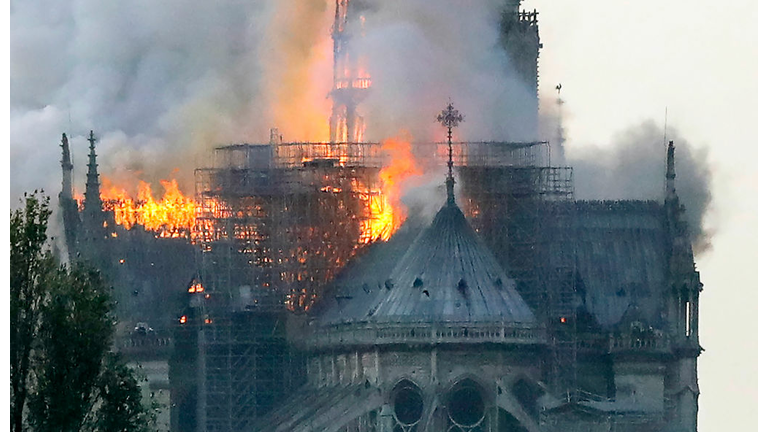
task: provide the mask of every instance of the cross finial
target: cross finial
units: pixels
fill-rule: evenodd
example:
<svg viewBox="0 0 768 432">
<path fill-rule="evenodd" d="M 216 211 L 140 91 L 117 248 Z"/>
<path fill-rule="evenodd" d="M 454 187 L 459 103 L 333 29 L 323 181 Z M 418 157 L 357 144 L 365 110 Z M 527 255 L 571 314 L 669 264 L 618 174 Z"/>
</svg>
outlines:
<svg viewBox="0 0 768 432">
<path fill-rule="evenodd" d="M 452 136 L 452 131 L 453 127 L 457 127 L 459 123 L 463 121 L 463 116 L 454 107 L 449 98 L 448 106 L 437 116 L 437 121 L 447 128 L 448 148 L 449 152 L 448 169 L 448 177 L 446 181 L 448 198 L 448 202 L 455 203 L 454 187 L 455 183 L 453 175 L 453 163 Z"/>
</svg>

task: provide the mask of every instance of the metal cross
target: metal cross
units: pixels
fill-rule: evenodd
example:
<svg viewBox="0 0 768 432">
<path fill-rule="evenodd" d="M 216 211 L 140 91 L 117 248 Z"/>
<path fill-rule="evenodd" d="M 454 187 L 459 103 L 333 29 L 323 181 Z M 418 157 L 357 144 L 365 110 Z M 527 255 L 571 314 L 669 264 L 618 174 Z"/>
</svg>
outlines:
<svg viewBox="0 0 768 432">
<path fill-rule="evenodd" d="M 453 175 L 453 166 L 452 133 L 452 128 L 458 126 L 459 123 L 463 121 L 463 117 L 453 106 L 452 102 L 449 101 L 447 106 L 437 117 L 437 121 L 447 128 L 448 146 L 449 153 L 448 168 L 448 178 L 446 181 L 449 202 L 455 202 L 454 189 L 455 181 Z"/>
</svg>

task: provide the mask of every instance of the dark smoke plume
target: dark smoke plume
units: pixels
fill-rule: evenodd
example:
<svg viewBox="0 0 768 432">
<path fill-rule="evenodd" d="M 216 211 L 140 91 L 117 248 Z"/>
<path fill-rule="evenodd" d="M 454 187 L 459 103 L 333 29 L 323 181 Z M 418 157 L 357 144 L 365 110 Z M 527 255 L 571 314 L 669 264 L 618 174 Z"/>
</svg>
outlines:
<svg viewBox="0 0 768 432">
<path fill-rule="evenodd" d="M 647 121 L 638 126 L 632 127 L 616 135 L 613 144 L 608 148 L 589 146 L 574 147 L 566 142 L 565 150 L 568 163 L 574 167 L 574 185 L 577 199 L 663 199 L 666 150 L 664 142 L 664 130 L 652 121 Z M 685 215 L 695 252 L 703 252 L 709 249 L 713 228 L 705 225 L 704 221 L 711 204 L 712 173 L 708 160 L 708 151 L 704 148 L 694 148 L 672 128 L 668 128 L 666 134 L 667 140 L 673 140 L 676 148 L 676 190 L 686 210 Z"/>
</svg>

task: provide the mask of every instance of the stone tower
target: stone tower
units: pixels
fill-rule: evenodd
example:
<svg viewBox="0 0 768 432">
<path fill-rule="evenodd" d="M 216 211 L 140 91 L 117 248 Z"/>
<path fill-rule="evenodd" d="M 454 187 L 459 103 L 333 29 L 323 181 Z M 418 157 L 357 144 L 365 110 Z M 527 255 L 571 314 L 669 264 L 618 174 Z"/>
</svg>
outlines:
<svg viewBox="0 0 768 432">
<path fill-rule="evenodd" d="M 674 410 L 673 420 L 680 431 L 695 431 L 697 427 L 698 399 L 699 393 L 697 374 L 697 358 L 702 351 L 699 344 L 698 329 L 699 295 L 703 287 L 694 263 L 692 250 L 686 224 L 683 220 L 684 208 L 681 204 L 675 188 L 675 147 L 671 140 L 668 145 L 667 154 L 666 189 L 664 206 L 667 217 L 669 269 L 670 278 L 666 293 L 667 309 L 666 308 L 667 323 L 672 339 L 673 358 L 668 371 L 670 386 L 668 394 Z"/>
<path fill-rule="evenodd" d="M 80 230 L 80 218 L 78 212 L 78 205 L 73 196 L 72 174 L 74 166 L 72 164 L 68 138 L 63 132 L 61 141 L 62 155 L 61 165 L 62 169 L 62 188 L 59 194 L 59 207 L 60 207 L 65 230 L 65 239 L 68 255 L 76 252 L 78 238 L 78 234 Z"/>
</svg>

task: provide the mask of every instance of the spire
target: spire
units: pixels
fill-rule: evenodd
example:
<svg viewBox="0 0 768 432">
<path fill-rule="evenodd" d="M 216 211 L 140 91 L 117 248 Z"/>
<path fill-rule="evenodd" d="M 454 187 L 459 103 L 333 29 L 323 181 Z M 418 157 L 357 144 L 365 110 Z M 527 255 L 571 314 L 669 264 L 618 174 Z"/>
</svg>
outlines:
<svg viewBox="0 0 768 432">
<path fill-rule="evenodd" d="M 62 183 L 61 198 L 72 199 L 73 194 L 72 187 L 72 175 L 73 165 L 71 161 L 70 151 L 67 136 L 63 132 L 61 141 L 62 155 L 61 165 L 62 169 Z"/>
<path fill-rule="evenodd" d="M 555 150 L 557 159 L 554 163 L 561 164 L 565 161 L 564 148 L 564 144 L 565 140 L 563 126 L 563 109 L 564 101 L 561 95 L 562 85 L 560 82 L 555 88 L 557 92 L 557 98 L 556 102 L 558 107 L 557 116 L 557 133 Z M 551 159 L 549 162 L 551 165 Z"/>
<path fill-rule="evenodd" d="M 676 175 L 675 170 L 675 164 L 674 160 L 675 154 L 675 149 L 673 141 L 669 141 L 667 152 L 666 168 L 665 197 L 665 201 L 675 200 L 677 197 L 675 187 L 675 179 Z"/>
<path fill-rule="evenodd" d="M 664 203 L 667 213 L 668 222 L 672 239 L 672 259 L 675 264 L 671 267 L 675 269 L 682 269 L 683 273 L 694 270 L 693 255 L 690 240 L 688 236 L 687 224 L 684 222 L 683 216 L 685 209 L 681 203 L 675 189 L 675 149 L 673 141 L 669 141 L 667 151 L 665 191 L 665 198 Z"/>
<path fill-rule="evenodd" d="M 87 176 L 85 198 L 85 207 L 86 211 L 101 211 L 102 206 L 100 198 L 99 176 L 97 168 L 95 145 L 96 140 L 93 131 L 91 130 L 88 140 L 90 144 L 89 149 L 90 149 Z"/>
<path fill-rule="evenodd" d="M 455 180 L 453 176 L 453 166 L 452 133 L 453 127 L 457 127 L 459 123 L 463 121 L 463 117 L 453 106 L 452 102 L 449 100 L 447 107 L 437 116 L 437 121 L 447 128 L 448 147 L 449 153 L 449 159 L 447 164 L 448 168 L 448 176 L 446 180 L 447 192 L 447 202 L 451 204 L 455 204 L 455 194 L 454 192 Z"/>
</svg>

